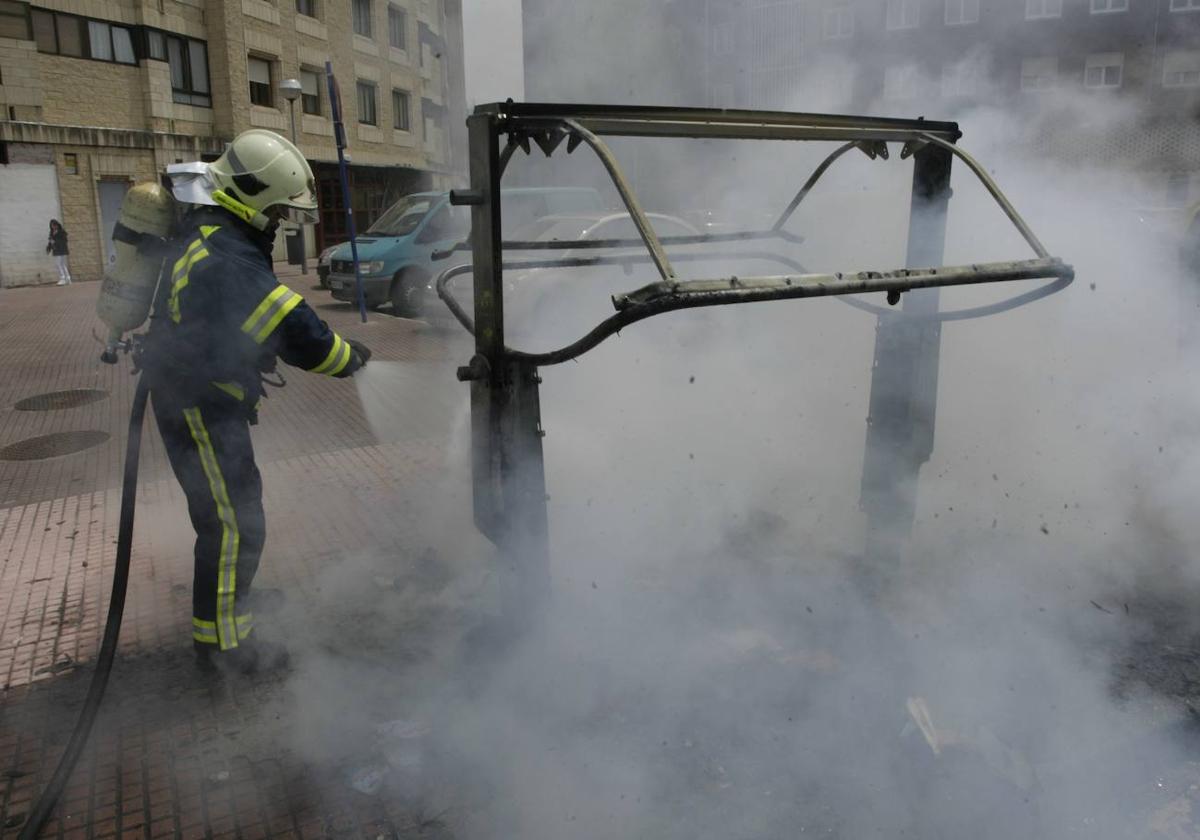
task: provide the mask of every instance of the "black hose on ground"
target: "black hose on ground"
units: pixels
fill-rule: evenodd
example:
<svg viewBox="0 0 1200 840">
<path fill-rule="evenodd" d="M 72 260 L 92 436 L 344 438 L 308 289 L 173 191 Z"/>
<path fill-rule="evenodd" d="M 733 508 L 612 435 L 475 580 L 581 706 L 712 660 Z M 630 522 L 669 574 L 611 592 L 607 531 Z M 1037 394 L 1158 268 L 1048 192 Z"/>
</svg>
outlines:
<svg viewBox="0 0 1200 840">
<path fill-rule="evenodd" d="M 113 664 L 125 603 L 131 555 L 141 437 L 148 395 L 148 385 L 145 377 L 139 377 L 132 404 L 125 457 L 117 550 L 110 601 L 101 647 L 85 700 L 69 742 L 52 776 L 20 832 L 18 840 L 35 840 L 51 814 L 73 770 L 88 739 L 104 695 Z"/>
</svg>

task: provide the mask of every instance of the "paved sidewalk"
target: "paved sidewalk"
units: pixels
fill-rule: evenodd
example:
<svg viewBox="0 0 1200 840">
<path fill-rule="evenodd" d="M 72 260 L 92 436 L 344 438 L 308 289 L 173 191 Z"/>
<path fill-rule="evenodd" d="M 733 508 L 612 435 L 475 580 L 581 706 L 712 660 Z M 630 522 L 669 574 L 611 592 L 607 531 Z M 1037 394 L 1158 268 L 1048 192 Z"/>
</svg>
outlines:
<svg viewBox="0 0 1200 840">
<path fill-rule="evenodd" d="M 346 735 L 345 752 L 297 753 L 295 731 L 316 724 L 301 698 L 320 667 L 352 653 L 392 695 L 392 717 L 403 717 L 406 694 L 396 662 L 428 662 L 454 634 L 431 631 L 447 622 L 447 603 L 458 609 L 485 590 L 488 548 L 470 527 L 470 495 L 461 452 L 466 389 L 453 378 L 453 367 L 470 356 L 463 336 L 378 312 L 360 324 L 357 313 L 285 269 L 288 281 L 343 335 L 367 342 L 377 363 L 393 362 L 404 393 L 387 394 L 388 428 L 378 436 L 371 430 L 355 383 L 285 370 L 288 386 L 269 395 L 253 433 L 266 488 L 268 540 L 258 581 L 287 591 L 289 601 L 274 623 L 298 654 L 289 679 L 217 682 L 203 678 L 192 665 L 190 635 L 191 533 L 183 496 L 171 475 L 151 418 L 144 434 L 131 584 L 114 678 L 93 736 L 45 837 L 221 837 L 436 836 L 448 830 L 400 785 L 369 796 L 351 789 L 346 778 L 368 722 L 339 722 L 330 728 Z M 15 833 L 48 777 L 72 727 L 96 655 L 111 586 L 128 409 L 134 385 L 127 360 L 103 366 L 92 334 L 98 282 L 0 291 L 0 447 L 59 432 L 103 432 L 108 441 L 76 453 L 25 461 L 0 460 L 0 836 Z M 104 391 L 102 398 L 79 407 L 45 411 L 16 410 L 19 400 L 72 388 Z M 359 600 L 326 596 L 341 585 L 362 588 Z M 455 567 L 452 574 L 429 574 L 437 565 Z M 443 591 L 452 576 L 456 592 Z"/>
</svg>

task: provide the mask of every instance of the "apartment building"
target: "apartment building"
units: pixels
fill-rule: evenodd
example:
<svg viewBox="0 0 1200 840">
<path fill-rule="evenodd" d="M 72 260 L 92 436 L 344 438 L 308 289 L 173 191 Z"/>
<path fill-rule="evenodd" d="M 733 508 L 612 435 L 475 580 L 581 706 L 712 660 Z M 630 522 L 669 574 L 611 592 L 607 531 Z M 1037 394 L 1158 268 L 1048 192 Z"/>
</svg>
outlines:
<svg viewBox="0 0 1200 840">
<path fill-rule="evenodd" d="M 266 128 L 291 137 L 293 112 L 296 139 L 316 174 L 322 221 L 308 238 L 310 253 L 347 236 L 324 64 L 331 61 L 339 89 L 351 162 L 352 201 L 359 225 L 366 224 L 390 202 L 413 189 L 447 186 L 463 166 L 460 123 L 465 110 L 460 0 L 0 0 L 0 286 L 49 282 L 54 272 L 43 252 L 49 218 L 59 218 L 70 234 L 72 274 L 83 279 L 98 279 L 113 256 L 111 233 L 125 191 L 136 181 L 154 179 L 166 163 L 215 158 L 233 136 L 252 127 Z M 279 85 L 285 78 L 301 81 L 301 96 L 293 103 L 284 98 Z"/>
<path fill-rule="evenodd" d="M 575 6 L 564 15 L 551 0 L 525 0 L 526 90 L 531 99 L 561 98 L 674 105 L 965 118 L 981 107 L 1003 109 L 1026 130 L 1022 138 L 1036 154 L 1122 167 L 1145 176 L 1149 202 L 1177 205 L 1200 199 L 1200 102 L 1200 0 L 669 0 L 647 7 L 622 1 Z M 590 33 L 625 33 L 597 41 Z"/>
<path fill-rule="evenodd" d="M 703 103 L 711 106 L 878 113 L 956 118 L 980 107 L 1000 108 L 1026 122 L 1025 140 L 1036 153 L 1121 167 L 1146 175 L 1154 203 L 1182 204 L 1200 197 L 1200 110 L 1200 0 L 676 0 L 693 6 L 686 19 L 699 22 L 689 37 L 705 60 L 696 64 L 704 79 Z"/>
</svg>

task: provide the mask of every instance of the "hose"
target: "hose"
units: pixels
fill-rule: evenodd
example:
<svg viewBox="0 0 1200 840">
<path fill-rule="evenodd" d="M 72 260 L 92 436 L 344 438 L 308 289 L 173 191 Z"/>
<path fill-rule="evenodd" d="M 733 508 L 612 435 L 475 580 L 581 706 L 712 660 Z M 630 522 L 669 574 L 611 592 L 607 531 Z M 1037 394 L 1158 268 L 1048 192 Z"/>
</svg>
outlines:
<svg viewBox="0 0 1200 840">
<path fill-rule="evenodd" d="M 139 377 L 134 395 L 129 422 L 119 522 L 118 543 L 109 607 L 99 654 L 85 700 L 69 742 L 53 774 L 18 836 L 18 840 L 35 840 L 51 814 L 86 744 L 103 698 L 112 668 L 125 604 L 131 554 L 141 437 L 149 389 L 145 377 Z"/>
</svg>

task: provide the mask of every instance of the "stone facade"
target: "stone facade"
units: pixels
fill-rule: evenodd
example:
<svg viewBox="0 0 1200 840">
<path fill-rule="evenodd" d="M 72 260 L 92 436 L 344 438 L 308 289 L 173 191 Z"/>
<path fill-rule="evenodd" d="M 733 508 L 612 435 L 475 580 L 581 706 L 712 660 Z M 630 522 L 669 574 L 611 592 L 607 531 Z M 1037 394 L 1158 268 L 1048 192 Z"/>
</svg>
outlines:
<svg viewBox="0 0 1200 840">
<path fill-rule="evenodd" d="M 458 0 L 369 0 L 370 36 L 355 33 L 352 0 L 312 0 L 313 16 L 298 13 L 296 0 L 32 0 L 29 40 L 0 39 L 0 174 L 9 166 L 34 166 L 27 158 L 35 153 L 54 166 L 62 221 L 70 233 L 72 273 L 80 280 L 101 278 L 110 235 L 101 196 L 113 197 L 112 182 L 128 184 L 155 177 L 165 164 L 218 155 L 230 139 L 248 128 L 266 128 L 291 137 L 292 114 L 279 89 L 279 81 L 315 71 L 320 81 L 317 108 L 294 102 L 297 142 L 321 179 L 330 178 L 337 156 L 324 62 L 331 61 L 338 81 L 354 184 L 373 184 L 370 200 L 354 196 L 360 226 L 407 185 L 448 187 L 465 167 L 465 150 L 449 148 L 461 136 L 448 124 L 451 112 L 460 123 L 466 111 L 461 66 L 461 12 Z M 50 12 L 82 20 L 83 53 L 94 49 L 95 29 L 105 23 L 127 28 L 135 53 L 133 62 L 61 55 L 53 34 L 38 43 L 32 23 Z M 194 80 L 202 68 L 173 69 L 165 53 L 151 54 L 153 33 L 203 42 L 208 78 L 187 88 L 176 84 L 185 71 Z M 21 268 L 0 254 L 0 287 L 54 280 L 49 272 Z M 251 103 L 251 62 L 260 74 L 264 61 L 270 69 L 270 90 L 264 101 Z M 357 82 L 374 85 L 375 124 L 359 113 Z M 389 5 L 404 18 L 402 48 L 391 45 Z M 393 113 L 393 90 L 407 93 L 408 120 L 397 122 Z M 19 212 L 16 195 L 0 195 L 0 214 Z M 309 252 L 337 237 L 309 235 Z M 22 170 L 22 184 L 50 177 Z"/>
</svg>

